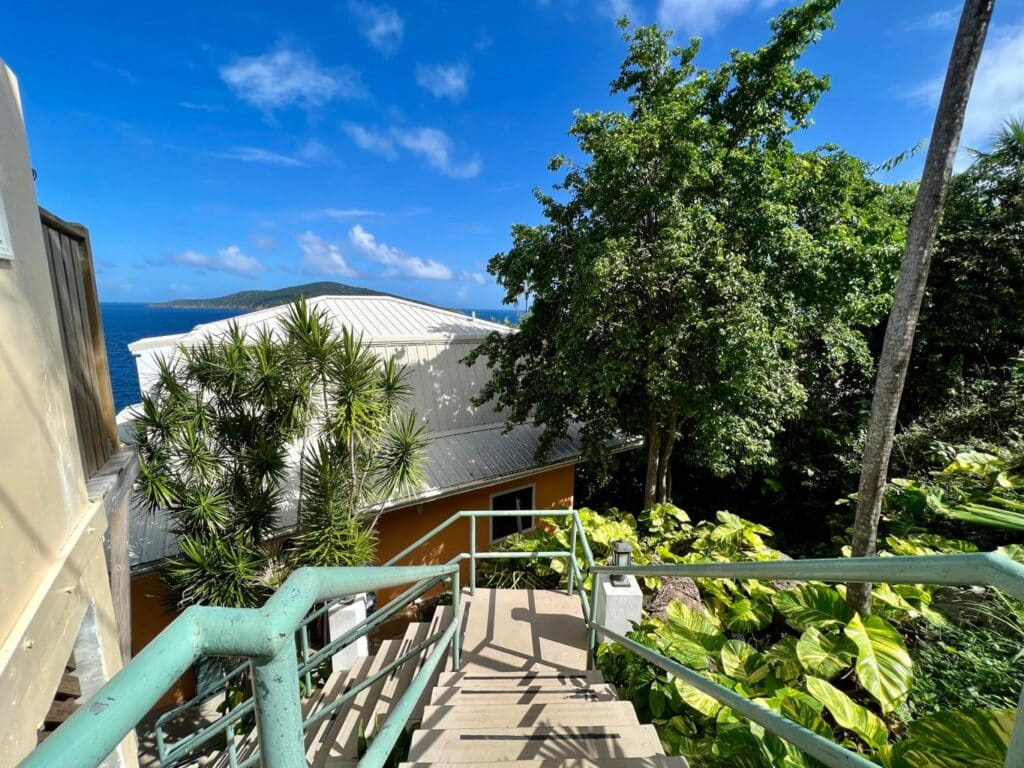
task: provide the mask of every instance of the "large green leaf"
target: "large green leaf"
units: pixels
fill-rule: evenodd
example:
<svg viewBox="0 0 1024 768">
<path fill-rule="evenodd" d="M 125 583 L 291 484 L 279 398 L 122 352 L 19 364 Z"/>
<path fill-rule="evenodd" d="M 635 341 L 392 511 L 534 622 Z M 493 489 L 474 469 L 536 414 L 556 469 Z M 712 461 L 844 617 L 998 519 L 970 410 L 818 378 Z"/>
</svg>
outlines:
<svg viewBox="0 0 1024 768">
<path fill-rule="evenodd" d="M 853 613 L 839 592 L 832 588 L 821 584 L 806 584 L 798 587 L 777 593 L 772 599 L 773 603 L 778 610 L 785 615 L 789 624 L 797 630 L 802 631 L 810 627 L 824 628 L 847 623 L 853 617 Z"/>
<path fill-rule="evenodd" d="M 776 676 L 781 680 L 786 681 L 794 680 L 804 672 L 796 651 L 797 638 L 788 635 L 770 647 L 765 655 Z"/>
<path fill-rule="evenodd" d="M 960 711 L 941 712 L 913 723 L 909 730 L 909 738 L 894 747 L 889 764 L 894 768 L 1003 768 L 1015 714 L 1013 709 L 989 710 L 971 708 Z"/>
<path fill-rule="evenodd" d="M 742 683 L 749 684 L 755 684 L 762 681 L 768 676 L 770 669 L 766 659 L 751 646 L 741 640 L 730 640 L 722 647 L 721 652 L 722 672 Z"/>
<path fill-rule="evenodd" d="M 715 717 L 722 708 L 721 704 L 715 699 L 680 679 L 676 678 L 673 682 L 679 698 L 686 704 L 705 716 L 711 718 Z"/>
<path fill-rule="evenodd" d="M 680 641 L 694 643 L 705 649 L 710 654 L 716 654 L 726 642 L 726 638 L 710 619 L 705 615 L 692 609 L 678 601 L 673 601 L 666 610 L 666 627 L 672 635 Z"/>
<path fill-rule="evenodd" d="M 857 645 L 856 671 L 861 684 L 880 704 L 883 712 L 890 712 L 909 692 L 912 681 L 912 660 L 897 630 L 883 618 L 873 615 L 863 618 L 856 614 L 843 631 Z"/>
<path fill-rule="evenodd" d="M 828 709 L 839 726 L 855 733 L 871 747 L 877 749 L 885 745 L 888 739 L 888 730 L 881 718 L 855 702 L 847 695 L 826 681 L 813 677 L 806 677 L 807 691 Z"/>
<path fill-rule="evenodd" d="M 727 608 L 722 617 L 722 621 L 728 629 L 738 632 L 749 633 L 758 631 L 768 626 L 774 617 L 774 610 L 771 604 L 765 600 L 751 599 L 738 599 Z"/>
<path fill-rule="evenodd" d="M 857 646 L 845 635 L 824 635 L 814 626 L 805 631 L 796 644 L 796 654 L 801 664 L 808 674 L 827 679 L 832 679 L 852 663 L 858 652 Z"/>
</svg>

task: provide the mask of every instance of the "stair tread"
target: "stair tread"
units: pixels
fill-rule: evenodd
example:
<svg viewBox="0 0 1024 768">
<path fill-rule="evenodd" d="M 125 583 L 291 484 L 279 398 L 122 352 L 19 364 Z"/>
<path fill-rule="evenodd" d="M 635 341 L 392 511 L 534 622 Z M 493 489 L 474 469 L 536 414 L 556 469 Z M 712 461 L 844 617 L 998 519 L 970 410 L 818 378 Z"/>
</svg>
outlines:
<svg viewBox="0 0 1024 768">
<path fill-rule="evenodd" d="M 483 728 L 436 730 L 419 730 L 413 734 L 409 755 L 410 762 L 433 762 L 438 760 L 454 763 L 549 758 L 569 759 L 574 758 L 600 759 L 622 757 L 644 757 L 664 754 L 655 728 L 650 725 L 633 726 L 564 726 L 521 728 Z"/>
<path fill-rule="evenodd" d="M 589 704 L 583 708 L 576 702 L 537 704 L 484 705 L 476 706 L 430 705 L 424 710 L 421 728 L 428 729 L 448 728 L 452 729 L 476 727 L 481 723 L 487 723 L 489 727 L 513 727 L 607 725 L 640 725 L 631 702 L 623 701 L 610 701 Z"/>
<path fill-rule="evenodd" d="M 334 673 L 323 688 L 317 710 L 329 704 L 366 677 L 373 662 L 373 656 L 359 657 L 350 669 L 345 672 Z M 351 701 L 310 728 L 306 734 L 307 762 L 314 760 L 317 753 L 323 746 L 324 742 L 336 721 L 343 720 L 348 710 L 352 706 Z M 306 712 L 305 717 L 310 715 Z"/>
<path fill-rule="evenodd" d="M 322 746 L 316 757 L 315 766 L 333 765 L 337 761 L 355 761 L 357 758 L 360 734 L 376 704 L 377 699 L 385 684 L 383 677 L 360 692 L 346 709 L 344 716 L 336 718 L 330 730 L 322 740 Z M 401 643 L 397 640 L 385 640 L 372 657 L 372 661 L 364 679 L 373 675 L 397 657 Z"/>
<path fill-rule="evenodd" d="M 435 704 L 518 704 L 551 703 L 562 701 L 591 702 L 619 700 L 616 691 L 612 686 L 605 684 L 580 686 L 533 686 L 480 688 L 436 687 L 433 691 L 430 703 Z"/>
<path fill-rule="evenodd" d="M 438 665 L 422 694 L 411 713 L 409 723 L 416 724 L 422 719 L 423 711 L 429 701 L 433 689 L 436 685 L 440 674 L 442 665 Z M 454 617 L 454 608 L 450 606 L 437 606 L 431 617 L 428 636 L 432 636 L 446 629 Z M 419 669 L 429 656 L 434 647 L 425 648 L 419 660 L 416 672 L 418 673 Z M 451 653 L 447 657 L 451 659 Z"/>
<path fill-rule="evenodd" d="M 688 762 L 682 757 L 657 755 L 645 757 L 587 759 L 573 758 L 538 759 L 524 760 L 456 762 L 447 761 L 431 762 L 405 762 L 400 764 L 398 768 L 579 768 L 688 768 Z"/>
<path fill-rule="evenodd" d="M 442 687 L 479 688 L 504 687 L 515 687 L 529 685 L 540 685 L 548 687 L 568 686 L 579 687 L 586 684 L 600 684 L 605 682 L 602 674 L 596 670 L 581 670 L 573 672 L 538 669 L 531 669 L 518 672 L 496 671 L 482 671 L 478 670 L 455 672 L 446 672 L 440 675 L 437 685 Z"/>
<path fill-rule="evenodd" d="M 372 739 L 392 708 L 401 696 L 418 670 L 422 654 L 410 659 L 389 674 L 367 721 L 365 732 L 367 739 Z M 432 623 L 410 623 L 401 641 L 395 658 L 405 654 L 415 646 L 428 638 Z"/>
</svg>

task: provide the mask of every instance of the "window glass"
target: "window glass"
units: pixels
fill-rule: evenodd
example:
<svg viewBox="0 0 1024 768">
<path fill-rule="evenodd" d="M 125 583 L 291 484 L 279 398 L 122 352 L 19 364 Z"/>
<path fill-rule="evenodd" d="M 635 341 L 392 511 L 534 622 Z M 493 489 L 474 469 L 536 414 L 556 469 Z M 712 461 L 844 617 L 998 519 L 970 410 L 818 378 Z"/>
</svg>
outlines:
<svg viewBox="0 0 1024 768">
<path fill-rule="evenodd" d="M 492 499 L 491 509 L 505 511 L 522 509 L 529 510 L 534 508 L 533 486 L 528 487 L 496 495 Z M 529 530 L 533 528 L 533 516 L 525 515 L 517 517 L 510 516 L 491 519 L 491 540 L 496 541 L 512 534 Z"/>
</svg>

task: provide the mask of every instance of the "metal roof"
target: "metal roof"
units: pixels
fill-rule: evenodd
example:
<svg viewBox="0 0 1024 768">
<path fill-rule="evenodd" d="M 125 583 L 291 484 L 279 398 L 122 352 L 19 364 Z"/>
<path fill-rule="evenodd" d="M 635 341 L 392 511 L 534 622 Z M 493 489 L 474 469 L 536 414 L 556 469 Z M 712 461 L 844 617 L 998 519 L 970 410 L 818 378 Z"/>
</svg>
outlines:
<svg viewBox="0 0 1024 768">
<path fill-rule="evenodd" d="M 503 324 L 477 319 L 456 311 L 444 309 L 393 296 L 319 296 L 307 300 L 310 307 L 324 311 L 336 328 L 346 327 L 372 344 L 395 342 L 443 342 L 481 340 L 490 332 L 509 333 L 513 329 Z M 223 334 L 233 323 L 246 331 L 264 328 L 279 329 L 288 312 L 290 304 L 252 312 L 226 319 L 198 325 L 186 333 L 140 339 L 130 344 L 129 349 L 134 353 L 155 348 L 174 347 L 181 344 Z"/>
<path fill-rule="evenodd" d="M 506 434 L 501 424 L 435 434 L 429 438 L 424 462 L 425 482 L 414 494 L 389 500 L 386 510 L 395 510 L 433 499 L 459 493 L 578 461 L 581 451 L 579 427 L 571 427 L 568 435 L 556 442 L 543 463 L 535 462 L 535 454 L 543 428 L 530 423 L 515 426 Z M 177 553 L 176 536 L 168 531 L 168 520 L 165 512 L 149 513 L 133 505 L 130 523 L 130 559 L 133 570 L 149 570 L 163 558 Z M 296 528 L 296 505 L 285 503 L 279 522 L 280 535 L 286 535 Z M 632 447 L 633 441 L 622 439 L 615 441 L 616 450 Z"/>
</svg>

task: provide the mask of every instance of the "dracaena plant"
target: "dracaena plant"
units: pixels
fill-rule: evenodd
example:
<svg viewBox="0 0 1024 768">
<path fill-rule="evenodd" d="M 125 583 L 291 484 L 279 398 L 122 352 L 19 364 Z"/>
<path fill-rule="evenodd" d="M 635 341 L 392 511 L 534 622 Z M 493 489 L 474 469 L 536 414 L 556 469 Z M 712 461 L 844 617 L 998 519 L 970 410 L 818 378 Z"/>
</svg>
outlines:
<svg viewBox="0 0 1024 768">
<path fill-rule="evenodd" d="M 403 368 L 392 358 L 384 358 L 348 329 L 335 329 L 326 316 L 301 299 L 291 306 L 279 330 L 246 331 L 233 323 L 223 335 L 180 348 L 172 360 L 162 362 L 156 387 L 144 397 L 136 425 L 141 462 L 137 494 L 151 511 L 164 510 L 169 529 L 178 536 L 178 553 L 165 562 L 164 574 L 181 606 L 192 604 L 248 606 L 261 604 L 271 587 L 298 565 L 362 565 L 374 561 L 376 520 L 388 498 L 411 490 L 421 481 L 425 431 L 415 413 L 406 409 L 411 392 Z M 284 548 L 276 541 L 288 528 L 286 513 L 294 510 L 297 526 L 290 544 Z"/>
</svg>

